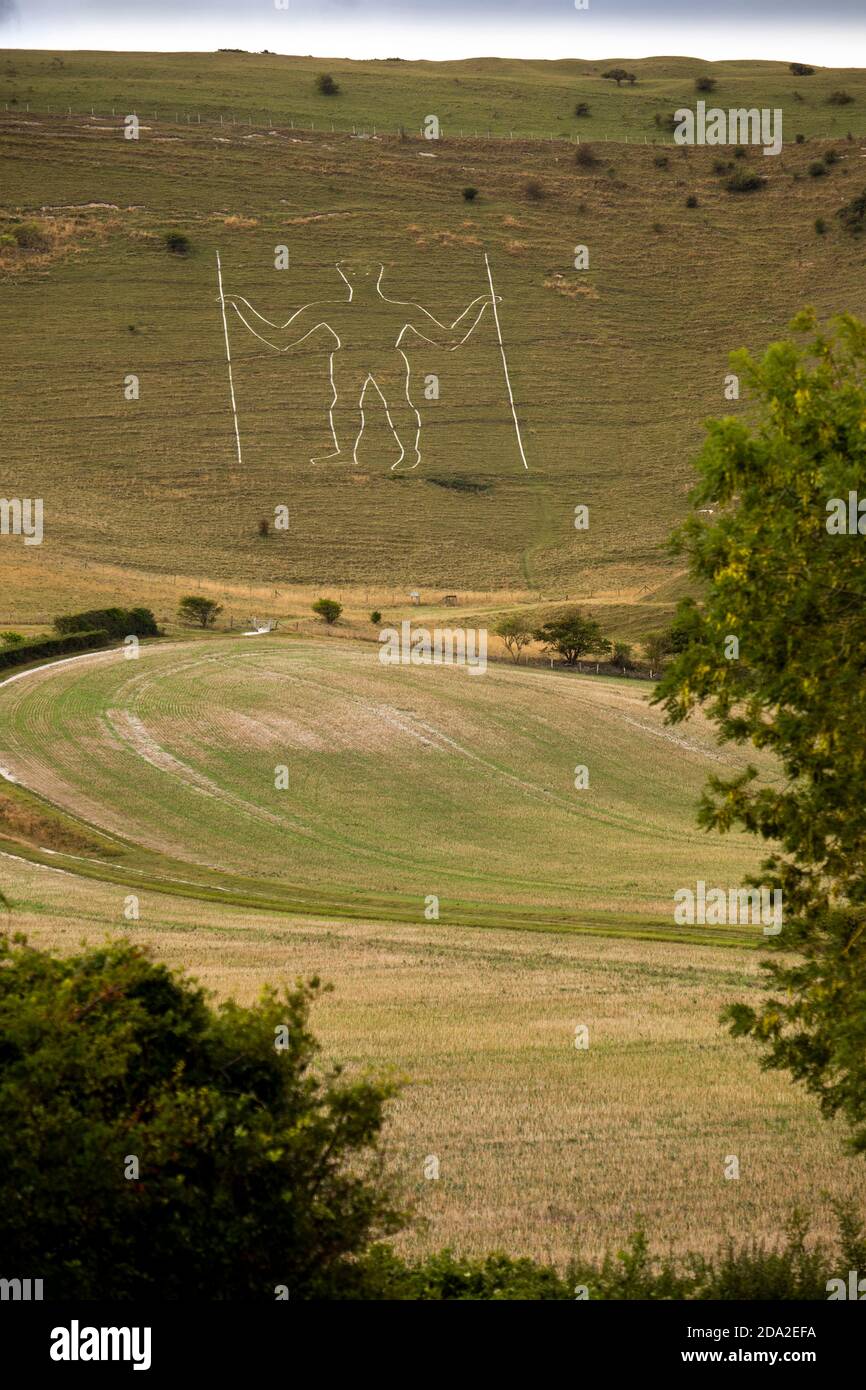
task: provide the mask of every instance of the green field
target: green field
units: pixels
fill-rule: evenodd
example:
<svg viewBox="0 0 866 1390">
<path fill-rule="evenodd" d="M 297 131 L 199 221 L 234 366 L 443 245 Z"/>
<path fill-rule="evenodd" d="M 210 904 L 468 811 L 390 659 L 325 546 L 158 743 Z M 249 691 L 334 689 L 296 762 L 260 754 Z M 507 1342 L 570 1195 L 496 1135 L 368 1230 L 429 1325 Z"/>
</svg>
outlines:
<svg viewBox="0 0 866 1390">
<path fill-rule="evenodd" d="M 467 113 L 490 108 L 488 82 L 518 93 L 527 113 L 590 86 L 618 138 L 606 144 L 586 121 L 597 163 L 579 167 L 572 142 L 371 136 L 372 114 L 383 103 L 382 126 L 433 108 L 418 96 L 417 69 L 441 92 L 463 65 L 357 64 L 370 105 L 345 77 L 344 131 L 302 130 L 287 123 L 294 93 L 312 105 L 312 64 L 299 59 L 166 57 L 14 54 L 18 107 L 0 111 L 1 232 L 34 215 L 44 228 L 46 249 L 27 254 L 0 246 L 0 325 L 3 335 L 4 491 L 45 497 L 46 535 L 39 561 L 78 582 L 85 564 L 276 587 L 293 583 L 522 590 L 557 596 L 623 587 L 650 592 L 674 574 L 665 539 L 686 508 L 703 416 L 747 409 L 722 396 L 729 349 L 772 341 L 802 304 L 866 314 L 864 245 L 844 234 L 834 212 L 864 186 L 857 132 L 863 74 L 821 72 L 796 84 L 781 64 L 719 65 L 715 101 L 779 100 L 797 86 L 782 156 L 745 160 L 767 183 L 748 196 L 729 193 L 714 165 L 731 150 L 644 146 L 653 111 L 691 98 L 692 60 L 647 60 L 636 87 L 618 91 L 583 64 L 471 64 Z M 483 255 L 489 253 L 529 468 L 521 466 L 491 315 L 456 353 L 418 343 L 409 353 L 415 380 L 438 376 L 439 399 L 422 400 L 422 465 L 395 474 L 396 445 L 374 398 L 356 465 L 308 462 L 328 446 L 328 355 L 322 345 L 279 355 L 231 323 L 243 464 L 237 462 L 216 278 L 215 251 L 221 252 L 226 289 L 280 322 L 301 304 L 346 293 L 334 263 L 384 264 L 384 290 L 450 320 L 487 287 Z M 133 75 L 154 97 L 138 142 L 123 140 L 120 121 Z M 219 124 L 215 113 L 254 93 L 272 102 L 274 125 Z M 290 528 L 261 542 L 257 523 L 288 506 Z M 161 239 L 172 228 L 191 237 L 191 255 L 171 255 Z M 207 120 L 186 124 L 182 111 L 201 86 Z M 808 166 L 831 147 L 841 155 L 825 177 L 812 178 Z M 857 96 L 850 107 L 827 106 L 824 93 L 842 85 Z M 574 531 L 574 507 L 590 506 L 590 530 Z M 589 247 L 590 269 L 572 269 L 577 244 Z M 100 116 L 56 114 L 92 100 Z M 139 376 L 140 399 L 123 398 L 127 375 Z M 276 245 L 290 249 L 289 270 L 274 269 Z M 467 204 L 460 191 L 471 183 L 480 195 Z M 803 121 L 808 143 L 790 143 Z M 353 119 L 371 138 L 352 138 Z"/>
<path fill-rule="evenodd" d="M 694 103 L 696 77 L 713 77 L 718 86 L 705 100 L 724 107 L 782 107 L 787 136 L 841 136 L 866 132 L 866 77 L 862 68 L 818 68 L 812 77 L 793 77 L 786 62 L 754 61 L 711 62 L 686 56 L 586 61 L 571 57 L 557 61 L 484 58 L 438 63 L 392 59 L 372 61 L 249 53 L 145 54 L 0 50 L 0 103 L 41 111 L 126 115 L 132 111 L 157 119 L 229 120 L 349 129 L 419 132 L 427 115 L 437 113 L 446 137 L 493 134 L 642 140 L 660 136 L 654 117 Z M 340 94 L 329 98 L 316 92 L 315 77 L 327 70 L 339 83 Z M 617 86 L 600 75 L 617 66 L 636 74 L 637 84 Z M 855 99 L 847 106 L 828 105 L 828 96 L 842 88 Z M 590 104 L 590 116 L 578 118 L 574 113 L 578 101 Z"/>
<path fill-rule="evenodd" d="M 0 685 L 0 763 L 19 785 L 108 836 L 90 856 L 35 855 L 78 872 L 257 904 L 341 916 L 423 922 L 429 895 L 438 897 L 441 923 L 645 933 L 699 941 L 758 941 L 757 927 L 674 927 L 673 894 L 699 880 L 734 886 L 758 863 L 755 846 L 742 836 L 709 837 L 693 823 L 697 798 L 708 773 L 745 767 L 744 755 L 716 748 L 710 727 L 696 720 L 684 733 L 669 731 L 648 701 L 646 683 L 492 665 L 476 676 L 462 668 L 383 666 L 373 644 L 239 638 L 149 646 L 135 662 L 116 651 L 46 667 Z M 576 766 L 589 768 L 589 787 L 576 790 Z"/>
</svg>

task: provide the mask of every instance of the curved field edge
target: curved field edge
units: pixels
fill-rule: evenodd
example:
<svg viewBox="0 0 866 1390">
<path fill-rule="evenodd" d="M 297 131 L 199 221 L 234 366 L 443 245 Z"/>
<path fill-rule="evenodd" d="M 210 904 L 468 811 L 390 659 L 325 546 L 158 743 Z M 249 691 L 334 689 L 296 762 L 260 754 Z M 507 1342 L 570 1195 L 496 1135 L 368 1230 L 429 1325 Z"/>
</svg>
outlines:
<svg viewBox="0 0 866 1390">
<path fill-rule="evenodd" d="M 148 847 L 76 813 L 29 787 L 0 781 L 2 796 L 35 818 L 30 829 L 10 829 L 0 813 L 0 853 L 84 878 L 122 885 L 131 889 L 304 917 L 329 916 L 339 920 L 417 924 L 424 910 L 417 894 L 395 891 L 379 893 L 353 888 L 335 878 L 325 887 L 273 880 L 265 876 L 222 870 Z M 588 907 L 571 909 L 518 903 L 479 902 L 450 893 L 441 900 L 439 926 L 494 928 L 557 933 L 585 933 L 685 943 L 756 947 L 762 938 L 755 928 L 693 926 L 680 928 L 658 914 Z M 112 658 L 106 653 L 92 653 L 65 660 L 64 664 L 103 665 Z M 12 680 L 59 663 L 46 663 L 30 672 L 18 672 L 0 685 L 0 691 Z M 175 648 L 202 650 L 203 643 L 186 643 Z"/>
</svg>

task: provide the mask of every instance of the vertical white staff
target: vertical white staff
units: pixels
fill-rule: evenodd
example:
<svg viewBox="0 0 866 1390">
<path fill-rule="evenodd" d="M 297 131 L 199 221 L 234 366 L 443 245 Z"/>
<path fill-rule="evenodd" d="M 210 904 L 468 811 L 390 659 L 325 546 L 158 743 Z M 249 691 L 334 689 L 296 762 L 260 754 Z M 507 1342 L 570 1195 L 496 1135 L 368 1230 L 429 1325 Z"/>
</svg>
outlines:
<svg viewBox="0 0 866 1390">
<path fill-rule="evenodd" d="M 216 255 L 220 300 L 224 332 L 230 391 L 239 465 L 242 465 L 242 456 L 234 387 L 229 338 L 227 326 L 221 269 L 220 256 L 217 250 Z"/>
<path fill-rule="evenodd" d="M 499 320 L 496 299 L 488 256 L 485 250 L 484 256 L 490 288 L 494 318 L 502 360 L 505 378 L 517 440 L 524 468 L 528 470 L 528 465 L 523 446 L 510 380 L 506 357 Z"/>
</svg>

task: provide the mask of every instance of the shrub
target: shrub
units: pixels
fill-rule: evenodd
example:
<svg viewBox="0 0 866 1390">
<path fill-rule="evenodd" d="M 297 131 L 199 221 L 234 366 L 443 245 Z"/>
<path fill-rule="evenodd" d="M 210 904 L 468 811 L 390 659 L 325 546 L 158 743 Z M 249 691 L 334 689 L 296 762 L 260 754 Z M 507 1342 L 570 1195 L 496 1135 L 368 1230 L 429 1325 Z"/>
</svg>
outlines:
<svg viewBox="0 0 866 1390">
<path fill-rule="evenodd" d="M 820 217 L 815 219 L 814 227 L 815 231 L 818 235 L 825 235 L 827 230 L 827 225 L 824 219 Z"/>
<path fill-rule="evenodd" d="M 463 188 L 462 193 L 463 199 L 470 202 L 476 199 L 479 190 L 473 186 L 468 186 Z"/>
<path fill-rule="evenodd" d="M 750 192 L 761 188 L 764 183 L 764 179 L 756 173 L 745 170 L 738 170 L 725 181 L 725 186 L 728 191 L 737 194 Z"/>
<path fill-rule="evenodd" d="M 530 179 L 524 186 L 524 195 L 531 201 L 541 201 L 546 196 L 546 192 L 542 184 L 537 179 Z"/>
<path fill-rule="evenodd" d="M 331 74 L 323 73 L 316 76 L 316 88 L 321 95 L 331 96 L 339 94 L 340 88 L 338 84 Z"/>
<path fill-rule="evenodd" d="M 709 93 L 715 90 L 717 84 L 716 79 L 708 76 L 699 76 L 695 81 L 695 90 L 700 93 Z"/>
<path fill-rule="evenodd" d="M 655 167 L 665 169 L 669 168 L 669 157 L 664 154 L 655 154 L 653 162 Z"/>
<path fill-rule="evenodd" d="M 741 146 L 737 146 L 733 152 L 735 159 L 743 160 L 748 157 L 748 153 L 745 147 Z"/>
<path fill-rule="evenodd" d="M 187 235 L 178 231 L 167 231 L 163 236 L 164 243 L 169 252 L 176 255 L 188 255 L 191 249 L 191 241 Z"/>
<path fill-rule="evenodd" d="M 258 528 L 257 528 L 259 537 L 264 538 L 268 538 L 270 530 L 270 524 L 268 518 L 262 518 L 258 523 Z"/>
<path fill-rule="evenodd" d="M 60 656 L 73 652 L 107 647 L 111 639 L 109 633 L 104 630 L 74 632 L 62 636 L 45 638 L 0 649 L 0 669 L 26 664 L 44 657 Z"/>
<path fill-rule="evenodd" d="M 370 614 L 370 620 L 373 625 L 377 626 L 381 624 L 382 618 L 381 610 L 375 609 Z"/>
<path fill-rule="evenodd" d="M 265 990 L 251 1007 L 229 1002 L 212 1008 L 202 988 L 127 941 L 115 941 L 67 957 L 29 948 L 23 939 L 0 938 L 0 1013 L 4 1041 L 0 1071 L 0 1167 L 4 1257 L 17 1270 L 38 1269 L 54 1299 L 169 1300 L 255 1299 L 272 1303 L 278 1286 L 287 1286 L 292 1298 L 334 1297 L 357 1281 L 352 1259 L 379 1236 L 404 1224 L 378 1160 L 379 1136 L 393 1086 L 364 1078 L 347 1080 L 339 1066 L 322 1066 L 308 1020 L 310 1007 L 323 991 L 317 979 L 284 991 Z M 139 1157 L 139 1173 L 128 1176 L 131 1155 Z"/>
<path fill-rule="evenodd" d="M 576 164 L 580 167 L 589 168 L 596 166 L 599 162 L 590 144 L 580 144 L 576 150 L 575 159 Z"/>
<path fill-rule="evenodd" d="M 808 169 L 809 175 L 814 178 L 821 177 L 830 172 L 824 162 L 819 160 L 809 164 Z"/>
<path fill-rule="evenodd" d="M 330 625 L 335 624 L 342 611 L 342 605 L 333 599 L 325 598 L 321 598 L 312 605 L 312 610 L 324 620 L 326 624 Z"/>
<path fill-rule="evenodd" d="M 846 91 L 841 89 L 833 92 L 827 97 L 827 104 L 838 106 L 842 106 L 850 104 L 854 102 L 854 97 Z"/>
<path fill-rule="evenodd" d="M 113 638 L 122 638 L 129 635 L 148 637 L 160 635 L 154 615 L 151 610 L 141 607 L 129 609 L 113 607 L 100 610 L 90 610 L 75 614 L 58 615 L 53 621 L 55 629 L 62 634 L 95 629 L 105 629 Z"/>
<path fill-rule="evenodd" d="M 836 149 L 832 148 L 825 152 L 823 157 L 825 162 L 828 166 L 832 166 L 839 162 L 841 157 L 839 153 Z"/>
<path fill-rule="evenodd" d="M 698 207 L 698 199 L 696 195 L 692 194 L 686 198 L 685 206 L 689 208 L 694 208 Z"/>
<path fill-rule="evenodd" d="M 805 142 L 806 137 L 802 132 L 798 132 L 795 136 L 795 143 L 800 144 L 806 143 Z"/>
<path fill-rule="evenodd" d="M 838 210 L 836 214 L 842 222 L 845 229 L 855 236 L 859 236 L 863 232 L 866 219 L 866 190 Z"/>
<path fill-rule="evenodd" d="M 43 228 L 35 221 L 25 221 L 12 227 L 11 234 L 16 244 L 20 249 L 38 251 L 45 250 L 50 247 L 50 242 Z"/>
<path fill-rule="evenodd" d="M 654 116 L 654 124 L 660 129 L 672 132 L 677 128 L 678 122 L 674 113 L 660 113 L 656 112 Z"/>
<path fill-rule="evenodd" d="M 12 630 L 0 631 L 0 644 L 7 647 L 17 647 L 25 643 L 26 639 L 22 634 Z"/>
<path fill-rule="evenodd" d="M 814 68 L 808 65 L 796 62 L 789 63 L 789 69 L 794 76 L 810 76 L 814 74 Z"/>
<path fill-rule="evenodd" d="M 719 160 L 715 160 L 712 167 L 715 174 L 722 175 L 730 171 L 734 167 L 732 161 Z"/>
<path fill-rule="evenodd" d="M 591 109 L 588 103 L 584 102 L 578 102 L 575 107 L 574 113 L 576 117 L 585 118 L 590 117 L 591 113 Z"/>
</svg>

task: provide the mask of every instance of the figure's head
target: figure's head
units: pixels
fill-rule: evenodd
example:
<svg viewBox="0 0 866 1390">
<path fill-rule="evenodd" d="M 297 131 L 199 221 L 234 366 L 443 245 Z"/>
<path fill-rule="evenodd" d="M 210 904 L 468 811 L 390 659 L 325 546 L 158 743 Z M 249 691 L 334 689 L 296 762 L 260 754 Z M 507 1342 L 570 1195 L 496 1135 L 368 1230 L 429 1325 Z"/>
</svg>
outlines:
<svg viewBox="0 0 866 1390">
<path fill-rule="evenodd" d="M 337 263 L 337 270 L 350 286 L 354 288 L 365 286 L 375 287 L 378 283 L 383 267 L 382 263 L 356 260 L 342 260 Z"/>
</svg>

